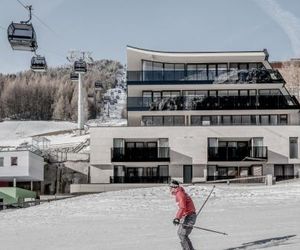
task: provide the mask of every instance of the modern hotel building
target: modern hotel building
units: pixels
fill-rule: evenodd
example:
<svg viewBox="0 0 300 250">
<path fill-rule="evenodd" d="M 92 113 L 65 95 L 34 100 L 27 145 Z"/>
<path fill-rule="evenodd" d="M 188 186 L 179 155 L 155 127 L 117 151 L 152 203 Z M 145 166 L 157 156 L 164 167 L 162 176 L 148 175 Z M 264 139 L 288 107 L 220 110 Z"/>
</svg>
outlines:
<svg viewBox="0 0 300 250">
<path fill-rule="evenodd" d="M 298 176 L 300 169 L 299 149 L 300 125 L 299 113 L 300 105 L 296 98 L 290 95 L 285 86 L 285 82 L 280 73 L 272 68 L 268 60 L 268 51 L 198 52 L 163 52 L 143 49 L 127 46 L 127 101 L 128 127 L 101 127 L 91 128 L 90 183 L 163 183 L 173 178 L 185 183 L 271 174 L 279 180 Z"/>
</svg>

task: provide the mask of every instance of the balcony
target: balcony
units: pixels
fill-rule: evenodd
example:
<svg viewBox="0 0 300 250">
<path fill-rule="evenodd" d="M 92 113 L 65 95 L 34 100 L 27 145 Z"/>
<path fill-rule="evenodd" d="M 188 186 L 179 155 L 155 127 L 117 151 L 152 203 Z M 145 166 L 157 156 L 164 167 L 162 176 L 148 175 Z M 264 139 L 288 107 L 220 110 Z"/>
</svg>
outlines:
<svg viewBox="0 0 300 250">
<path fill-rule="evenodd" d="M 170 160 L 170 148 L 168 147 L 145 147 L 125 148 L 123 147 L 119 148 L 115 147 L 111 149 L 111 157 L 112 155 L 111 161 L 114 162 L 154 162 L 158 161 L 165 162 L 169 162 Z"/>
<path fill-rule="evenodd" d="M 165 84 L 214 84 L 226 84 L 263 83 L 285 83 L 285 82 L 278 70 L 255 69 L 247 70 L 237 70 L 217 72 L 215 71 L 207 71 L 185 70 L 174 70 L 170 71 L 161 69 L 162 70 L 155 71 L 151 70 L 147 71 L 127 71 L 127 84 L 161 84 L 162 82 Z"/>
<path fill-rule="evenodd" d="M 127 107 L 128 111 L 159 111 L 182 110 L 239 110 L 262 109 L 300 109 L 300 104 L 294 96 L 274 95 L 260 95 L 256 96 L 182 96 L 172 97 L 156 98 L 154 99 L 150 97 L 127 97 Z"/>
<path fill-rule="evenodd" d="M 168 176 L 132 176 L 134 177 L 126 176 L 111 176 L 110 179 L 110 183 L 169 183 L 170 181 L 170 177 Z"/>
<path fill-rule="evenodd" d="M 267 160 L 267 151 L 268 151 L 267 147 L 263 146 L 255 147 L 208 147 L 208 161 L 260 161 Z"/>
</svg>

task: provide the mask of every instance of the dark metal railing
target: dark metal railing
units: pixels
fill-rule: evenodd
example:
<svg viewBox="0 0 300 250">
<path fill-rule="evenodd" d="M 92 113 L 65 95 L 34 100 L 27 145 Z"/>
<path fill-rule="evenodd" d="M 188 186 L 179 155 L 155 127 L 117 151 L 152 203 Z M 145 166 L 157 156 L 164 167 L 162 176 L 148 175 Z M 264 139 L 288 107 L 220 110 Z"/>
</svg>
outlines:
<svg viewBox="0 0 300 250">
<path fill-rule="evenodd" d="M 300 109 L 300 105 L 298 101 L 291 96 L 287 95 L 260 95 L 256 96 L 188 96 L 166 97 L 161 98 L 141 97 L 127 97 L 127 107 L 128 111 L 150 111 L 173 110 L 222 110 L 226 109 L 230 110 L 233 109 L 237 110 L 248 109 Z"/>
<path fill-rule="evenodd" d="M 204 70 L 196 71 L 198 70 L 168 70 L 160 69 L 162 70 L 134 71 L 127 71 L 127 84 L 149 83 L 148 84 L 161 82 L 180 83 L 186 82 L 209 83 L 275 83 L 283 83 L 285 82 L 278 70 L 268 69 L 235 70 L 227 71 L 228 70 L 216 71 L 212 70 L 208 71 Z"/>
<path fill-rule="evenodd" d="M 170 161 L 170 148 L 168 147 L 149 147 L 133 148 L 115 147 L 111 149 L 112 162 L 139 162 L 158 161 Z"/>
<path fill-rule="evenodd" d="M 170 181 L 170 177 L 168 176 L 135 176 L 131 177 L 127 176 L 111 176 L 110 179 L 110 183 L 169 183 Z"/>
<path fill-rule="evenodd" d="M 208 147 L 208 161 L 245 161 L 266 160 L 268 155 L 268 150 L 266 146 L 259 146 L 254 147 Z"/>
</svg>

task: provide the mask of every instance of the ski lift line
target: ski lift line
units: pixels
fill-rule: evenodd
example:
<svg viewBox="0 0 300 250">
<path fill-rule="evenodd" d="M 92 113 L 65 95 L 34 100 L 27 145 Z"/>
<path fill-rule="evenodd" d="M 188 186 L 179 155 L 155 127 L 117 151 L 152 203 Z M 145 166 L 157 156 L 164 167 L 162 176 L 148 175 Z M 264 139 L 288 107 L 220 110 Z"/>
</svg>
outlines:
<svg viewBox="0 0 300 250">
<path fill-rule="evenodd" d="M 62 37 L 56 32 L 40 18 L 35 14 L 33 13 L 32 15 L 42 24 L 57 36 L 60 37 Z"/>
<path fill-rule="evenodd" d="M 17 0 L 18 3 L 22 5 L 26 10 L 27 8 L 27 6 L 21 2 L 22 1 Z"/>
<path fill-rule="evenodd" d="M 41 17 L 40 19 L 36 14 L 32 13 L 32 17 L 33 16 L 42 24 L 46 27 L 52 32 L 56 35 L 59 36 L 53 29 L 42 20 L 41 21 Z M 19 0 L 16 1 L 21 4 L 27 11 L 28 7 Z"/>
<path fill-rule="evenodd" d="M 40 46 L 39 49 L 46 52 L 54 55 L 65 59 L 65 55 L 64 57 L 61 53 L 57 53 L 50 50 L 46 49 L 43 47 L 41 48 Z"/>
</svg>

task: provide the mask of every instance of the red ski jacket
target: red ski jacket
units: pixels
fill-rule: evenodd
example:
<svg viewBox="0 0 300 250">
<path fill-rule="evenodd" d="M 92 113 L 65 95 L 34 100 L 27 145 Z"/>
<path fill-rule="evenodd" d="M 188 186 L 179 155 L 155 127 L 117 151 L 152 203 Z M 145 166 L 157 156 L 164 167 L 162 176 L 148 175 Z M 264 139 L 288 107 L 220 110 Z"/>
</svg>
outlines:
<svg viewBox="0 0 300 250">
<path fill-rule="evenodd" d="M 188 215 L 195 213 L 195 207 L 191 198 L 185 191 L 182 187 L 178 187 L 175 191 L 174 193 L 176 197 L 176 202 L 177 202 L 179 207 L 178 211 L 176 215 L 176 218 L 180 219 Z"/>
</svg>

